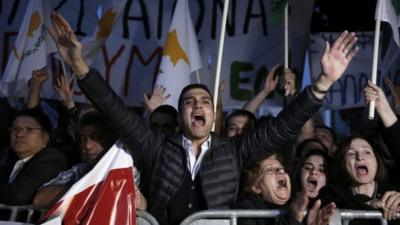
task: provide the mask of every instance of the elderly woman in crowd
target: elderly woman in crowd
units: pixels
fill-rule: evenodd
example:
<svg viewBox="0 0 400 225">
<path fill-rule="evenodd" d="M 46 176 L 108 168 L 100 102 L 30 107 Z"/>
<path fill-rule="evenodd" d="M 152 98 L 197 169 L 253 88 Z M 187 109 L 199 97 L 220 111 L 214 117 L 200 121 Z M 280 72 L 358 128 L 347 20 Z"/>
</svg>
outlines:
<svg viewBox="0 0 400 225">
<path fill-rule="evenodd" d="M 385 181 L 386 173 L 385 167 L 378 153 L 378 147 L 374 145 L 372 141 L 358 136 L 351 136 L 345 140 L 341 147 L 337 151 L 335 159 L 336 173 L 340 178 L 336 185 L 329 185 L 320 190 L 320 194 L 323 204 L 329 202 L 334 201 L 339 209 L 344 209 L 367 210 L 382 209 L 385 218 L 390 220 L 394 218 L 399 209 L 400 199 L 400 194 L 397 187 L 393 186 Z M 366 221 L 353 221 L 352 225 L 358 223 L 365 225 Z M 367 221 L 373 224 L 374 221 Z"/>
<path fill-rule="evenodd" d="M 48 147 L 51 130 L 51 125 L 49 120 L 45 114 L 39 111 L 31 110 L 25 110 L 17 113 L 10 129 L 10 147 L 7 154 L 3 155 L 2 163 L 0 166 L 0 203 L 10 205 L 26 205 L 31 204 L 35 193 L 40 186 L 54 177 L 61 171 L 67 169 L 67 162 L 62 153 L 54 149 Z"/>
<path fill-rule="evenodd" d="M 243 209 L 289 209 L 287 214 L 285 214 L 273 219 L 243 219 L 239 220 L 239 224 L 244 225 L 255 224 L 253 225 L 272 224 L 302 224 L 304 217 L 304 212 L 308 204 L 308 199 L 302 194 L 289 205 L 288 203 L 291 196 L 291 181 L 282 164 L 282 158 L 278 155 L 274 154 L 258 163 L 246 171 L 245 178 L 244 195 L 240 202 L 235 204 L 234 208 Z M 335 207 L 333 203 L 320 210 L 320 201 L 318 201 L 310 211 L 306 223 L 309 224 L 327 224 L 331 215 L 333 214 Z"/>
</svg>

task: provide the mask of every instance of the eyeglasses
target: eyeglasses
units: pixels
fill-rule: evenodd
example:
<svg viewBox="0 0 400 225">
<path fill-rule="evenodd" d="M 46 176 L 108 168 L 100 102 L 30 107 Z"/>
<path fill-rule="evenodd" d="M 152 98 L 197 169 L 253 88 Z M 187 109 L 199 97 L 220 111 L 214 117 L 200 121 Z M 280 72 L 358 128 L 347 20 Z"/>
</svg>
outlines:
<svg viewBox="0 0 400 225">
<path fill-rule="evenodd" d="M 284 173 L 286 173 L 286 171 L 284 167 L 282 166 L 278 166 L 274 167 L 269 167 L 262 170 L 261 169 L 260 176 L 266 174 L 273 175 L 273 174 L 277 175 L 278 174 L 282 171 Z"/>
<path fill-rule="evenodd" d="M 9 130 L 10 134 L 14 135 L 20 132 L 23 132 L 25 134 L 30 134 L 34 132 L 36 130 L 42 130 L 42 128 L 28 127 L 10 127 Z"/>
</svg>

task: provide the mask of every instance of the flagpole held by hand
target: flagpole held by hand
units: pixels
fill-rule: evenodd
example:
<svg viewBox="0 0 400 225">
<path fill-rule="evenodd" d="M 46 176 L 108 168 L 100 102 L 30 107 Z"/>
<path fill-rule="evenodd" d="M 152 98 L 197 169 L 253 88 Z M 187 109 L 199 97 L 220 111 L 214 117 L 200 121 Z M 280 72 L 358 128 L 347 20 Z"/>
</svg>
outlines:
<svg viewBox="0 0 400 225">
<path fill-rule="evenodd" d="M 378 57 L 379 43 L 380 27 L 381 21 L 380 19 L 376 19 L 375 29 L 374 40 L 373 58 L 372 69 L 371 82 L 374 84 L 376 84 L 377 76 L 377 67 Z M 374 119 L 375 109 L 375 101 L 370 101 L 369 108 L 369 112 L 368 117 L 370 120 Z"/>
</svg>

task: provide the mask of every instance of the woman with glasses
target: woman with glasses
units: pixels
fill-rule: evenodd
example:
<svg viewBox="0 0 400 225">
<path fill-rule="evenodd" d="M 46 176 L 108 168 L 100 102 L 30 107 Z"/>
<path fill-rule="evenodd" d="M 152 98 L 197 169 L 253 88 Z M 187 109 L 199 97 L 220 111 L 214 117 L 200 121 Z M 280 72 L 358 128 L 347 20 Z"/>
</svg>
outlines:
<svg viewBox="0 0 400 225">
<path fill-rule="evenodd" d="M 0 204 L 13 205 L 27 205 L 32 204 L 33 197 L 38 188 L 43 184 L 55 176 L 61 171 L 67 169 L 67 162 L 62 153 L 47 146 L 50 140 L 51 126 L 49 119 L 44 113 L 34 110 L 25 110 L 18 112 L 9 130 L 10 134 L 10 146 L 8 152 L 1 161 L 5 163 L 0 164 Z"/>
<path fill-rule="evenodd" d="M 245 174 L 243 191 L 244 195 L 242 199 L 235 204 L 234 208 L 241 209 L 283 209 L 287 210 L 287 213 L 270 219 L 239 219 L 239 224 L 244 225 L 254 225 L 275 224 L 279 225 L 288 224 L 302 224 L 303 221 L 308 224 L 327 224 L 331 215 L 333 215 L 335 207 L 333 204 L 321 209 L 319 208 L 320 202 L 313 207 L 311 216 L 306 220 L 304 219 L 305 215 L 304 213 L 308 202 L 306 196 L 300 196 L 290 204 L 288 204 L 291 197 L 291 192 L 292 188 L 289 175 L 285 170 L 282 163 L 282 156 L 275 154 L 259 162 L 254 166 L 246 170 Z"/>
</svg>

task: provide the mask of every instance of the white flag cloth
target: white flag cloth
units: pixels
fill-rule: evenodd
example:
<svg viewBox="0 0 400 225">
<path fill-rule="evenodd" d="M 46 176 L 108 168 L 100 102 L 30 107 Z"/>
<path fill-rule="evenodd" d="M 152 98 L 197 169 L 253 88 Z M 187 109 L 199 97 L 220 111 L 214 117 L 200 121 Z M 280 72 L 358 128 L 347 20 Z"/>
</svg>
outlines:
<svg viewBox="0 0 400 225">
<path fill-rule="evenodd" d="M 399 18 L 400 10 L 400 0 L 378 0 L 376 8 L 375 17 L 375 19 L 379 19 L 386 22 L 390 23 L 392 29 L 393 37 L 397 45 L 400 46 L 399 35 L 399 31 L 398 31 L 400 24 L 400 16 Z"/>
<path fill-rule="evenodd" d="M 47 55 L 57 51 L 55 44 L 47 32 L 46 26 L 50 26 L 50 13 L 52 9 L 50 6 L 51 0 L 30 0 L 27 7 L 26 12 L 17 36 L 14 47 L 8 61 L 0 83 L 0 90 L 4 96 L 8 97 L 10 104 L 16 106 L 17 98 L 20 96 L 27 93 L 27 84 L 31 77 L 33 71 L 45 67 L 47 64 Z"/>
<path fill-rule="evenodd" d="M 80 224 L 83 225 L 96 225 L 100 224 L 115 225 L 123 224 L 130 225 L 136 224 L 135 199 L 133 168 L 133 162 L 132 157 L 123 150 L 118 144 L 114 144 L 101 159 L 90 172 L 83 177 L 71 187 L 68 191 L 44 216 L 43 220 L 60 217 L 64 225 Z"/>
<path fill-rule="evenodd" d="M 202 65 L 197 40 L 190 13 L 187 0 L 178 0 L 176 4 L 167 39 L 164 46 L 163 55 L 158 76 L 157 75 L 156 85 L 163 85 L 166 89 L 166 94 L 172 94 L 163 104 L 168 104 L 177 108 L 178 99 L 181 91 L 185 86 L 191 83 L 191 79 L 190 74 L 194 71 L 202 67 Z"/>
<path fill-rule="evenodd" d="M 82 52 L 85 60 L 87 64 L 91 65 L 101 50 L 105 42 L 111 33 L 114 26 L 125 6 L 128 0 L 114 0 L 109 6 L 98 22 L 97 27 L 93 35 L 82 39 Z"/>
</svg>

